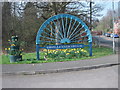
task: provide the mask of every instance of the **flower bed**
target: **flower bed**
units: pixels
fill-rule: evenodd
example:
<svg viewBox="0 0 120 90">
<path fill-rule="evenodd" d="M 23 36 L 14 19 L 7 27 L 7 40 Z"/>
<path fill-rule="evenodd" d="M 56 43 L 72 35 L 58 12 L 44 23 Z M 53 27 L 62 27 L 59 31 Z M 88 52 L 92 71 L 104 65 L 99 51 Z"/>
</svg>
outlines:
<svg viewBox="0 0 120 90">
<path fill-rule="evenodd" d="M 87 50 L 79 48 L 75 48 L 77 49 L 60 49 L 52 50 L 48 50 L 44 49 L 43 51 L 45 52 L 46 58 L 47 59 L 53 59 L 57 60 L 58 59 L 67 59 L 78 58 L 85 57 L 89 56 L 89 54 Z"/>
</svg>

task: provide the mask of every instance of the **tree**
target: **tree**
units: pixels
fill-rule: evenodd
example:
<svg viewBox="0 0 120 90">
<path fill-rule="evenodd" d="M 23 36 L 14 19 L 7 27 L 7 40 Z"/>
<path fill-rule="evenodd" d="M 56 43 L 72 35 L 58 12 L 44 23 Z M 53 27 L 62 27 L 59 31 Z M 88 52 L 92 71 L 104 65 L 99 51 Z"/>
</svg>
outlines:
<svg viewBox="0 0 120 90">
<path fill-rule="evenodd" d="M 43 2 L 39 3 L 37 2 L 36 1 L 35 6 L 40 9 L 41 13 L 42 11 L 41 17 L 45 19 L 45 20 L 54 15 L 61 13 L 66 13 L 74 15 L 80 18 L 89 26 L 91 26 L 91 24 L 89 23 L 96 21 L 96 17 L 100 16 L 102 16 L 98 13 L 104 9 L 101 5 L 93 3 L 93 2 L 83 2 L 85 3 L 81 2 L 77 2 L 78 1 L 74 2 Z M 90 3 L 91 6 L 89 6 L 89 3 Z M 93 8 L 90 8 L 91 7 Z"/>
<path fill-rule="evenodd" d="M 82 8 L 83 12 L 82 10 L 83 14 L 83 15 L 87 16 L 86 17 L 84 21 L 86 22 L 90 29 L 90 30 L 94 27 L 96 26 L 94 26 L 96 22 L 97 24 L 98 22 L 98 21 L 97 17 L 101 17 L 102 15 L 100 13 L 104 8 L 102 5 L 98 4 L 97 5 L 94 1 L 93 3 L 91 0 L 90 1 L 85 3 L 83 9 Z"/>
<path fill-rule="evenodd" d="M 107 15 L 103 17 L 100 21 L 98 25 L 95 29 L 96 30 L 102 30 L 104 32 L 112 32 L 113 26 L 113 22 L 112 13 L 113 11 L 112 10 L 108 10 L 107 14 L 105 14 Z M 115 20 L 117 20 L 117 17 L 115 17 Z M 116 12 L 115 15 L 118 13 L 115 11 Z"/>
<path fill-rule="evenodd" d="M 11 22 L 11 16 L 12 18 L 11 11 L 11 3 L 9 2 L 3 2 L 2 13 L 2 37 L 3 41 L 2 39 L 3 46 L 9 45 L 7 43 L 9 37 L 10 39 L 10 35 L 14 33 L 13 32 L 11 25 L 12 27 Z"/>
<path fill-rule="evenodd" d="M 40 19 L 38 19 L 37 14 L 37 10 L 34 6 L 34 3 L 30 2 L 28 2 L 27 4 L 26 2 L 24 13 L 23 11 L 23 15 L 21 19 L 21 25 L 22 29 L 18 31 L 22 31 L 20 32 L 18 32 L 20 36 L 22 43 L 24 47 L 25 49 L 26 47 L 26 51 L 27 50 L 31 49 L 32 50 L 31 48 L 35 48 L 35 40 L 37 32 L 41 24 L 40 21 Z"/>
</svg>

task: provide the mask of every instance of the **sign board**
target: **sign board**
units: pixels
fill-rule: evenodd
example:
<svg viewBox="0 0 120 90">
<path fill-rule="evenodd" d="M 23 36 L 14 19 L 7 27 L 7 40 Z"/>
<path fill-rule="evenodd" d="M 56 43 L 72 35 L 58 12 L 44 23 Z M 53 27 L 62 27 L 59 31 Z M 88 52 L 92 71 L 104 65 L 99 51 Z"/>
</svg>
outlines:
<svg viewBox="0 0 120 90">
<path fill-rule="evenodd" d="M 86 46 L 83 44 L 70 44 L 68 45 L 48 45 L 47 44 L 46 49 L 62 49 L 75 48 L 84 48 Z"/>
</svg>

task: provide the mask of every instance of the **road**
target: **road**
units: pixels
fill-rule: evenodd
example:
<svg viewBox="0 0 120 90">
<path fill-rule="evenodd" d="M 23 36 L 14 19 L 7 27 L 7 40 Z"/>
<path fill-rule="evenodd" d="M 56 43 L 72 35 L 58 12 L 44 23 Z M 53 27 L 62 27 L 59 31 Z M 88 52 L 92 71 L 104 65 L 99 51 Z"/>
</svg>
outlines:
<svg viewBox="0 0 120 90">
<path fill-rule="evenodd" d="M 109 37 L 101 36 L 94 36 L 93 39 L 94 37 L 96 41 L 97 40 L 100 44 L 100 46 L 105 45 L 103 46 L 107 46 L 111 48 L 113 47 L 113 38 Z M 118 51 L 119 49 L 118 48 L 120 45 L 120 39 L 119 38 L 115 38 L 115 50 Z"/>
<path fill-rule="evenodd" d="M 2 79 L 3 80 L 2 85 L 3 88 L 118 88 L 118 66 L 111 66 L 113 67 L 109 67 L 97 69 L 88 70 L 80 71 L 67 72 L 61 73 L 44 74 L 32 75 L 19 75 L 3 76 Z"/>
</svg>

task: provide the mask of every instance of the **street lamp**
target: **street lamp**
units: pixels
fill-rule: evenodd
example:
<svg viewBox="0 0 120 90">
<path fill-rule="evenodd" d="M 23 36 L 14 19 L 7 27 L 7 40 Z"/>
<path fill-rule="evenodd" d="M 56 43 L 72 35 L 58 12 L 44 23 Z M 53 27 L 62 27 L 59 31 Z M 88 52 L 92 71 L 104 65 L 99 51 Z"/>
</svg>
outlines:
<svg viewBox="0 0 120 90">
<path fill-rule="evenodd" d="M 112 2 L 112 12 L 113 24 L 113 53 L 115 53 L 115 44 L 114 31 L 114 20 L 115 22 L 114 17 L 114 0 Z"/>
</svg>

